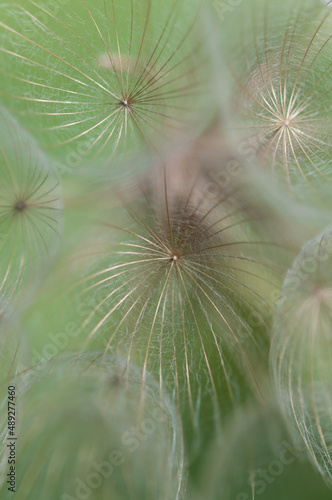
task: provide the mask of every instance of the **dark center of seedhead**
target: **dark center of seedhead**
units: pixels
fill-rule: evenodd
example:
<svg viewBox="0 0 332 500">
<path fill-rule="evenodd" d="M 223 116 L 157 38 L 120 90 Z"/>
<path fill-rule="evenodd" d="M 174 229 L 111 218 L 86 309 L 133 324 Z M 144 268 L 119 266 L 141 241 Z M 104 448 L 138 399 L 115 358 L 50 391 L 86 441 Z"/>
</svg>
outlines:
<svg viewBox="0 0 332 500">
<path fill-rule="evenodd" d="M 170 261 L 171 263 L 175 263 L 175 264 L 179 261 L 180 257 L 178 254 L 174 253 L 170 256 Z"/>
<path fill-rule="evenodd" d="M 283 129 L 288 129 L 292 127 L 293 123 L 293 119 L 292 116 L 285 116 L 287 117 L 283 117 L 281 121 L 281 127 L 285 128 Z"/>
<path fill-rule="evenodd" d="M 15 204 L 14 208 L 15 212 L 23 212 L 27 207 L 27 206 L 26 202 L 22 200 L 18 200 Z"/>
<path fill-rule="evenodd" d="M 130 98 L 124 98 L 120 100 L 119 99 L 119 103 L 120 107 L 127 109 L 130 108 L 131 103 L 129 99 Z"/>
</svg>

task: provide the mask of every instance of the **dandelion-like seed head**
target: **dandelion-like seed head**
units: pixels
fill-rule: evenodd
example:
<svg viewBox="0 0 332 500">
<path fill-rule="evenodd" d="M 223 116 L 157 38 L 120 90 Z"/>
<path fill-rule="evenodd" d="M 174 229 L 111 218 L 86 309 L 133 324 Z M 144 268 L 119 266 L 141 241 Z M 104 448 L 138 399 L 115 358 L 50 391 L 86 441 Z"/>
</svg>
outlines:
<svg viewBox="0 0 332 500">
<path fill-rule="evenodd" d="M 15 384 L 16 389 L 15 410 L 20 412 L 20 429 L 24 429 L 20 446 L 20 475 L 17 479 L 17 492 L 28 500 L 41 496 L 54 500 L 68 496 L 76 495 L 72 475 L 82 482 L 96 474 L 94 464 L 111 465 L 110 458 L 117 455 L 122 466 L 113 470 L 111 482 L 106 478 L 94 487 L 94 498 L 135 499 L 160 498 L 168 492 L 167 498 L 182 500 L 186 481 L 185 461 L 183 450 L 183 438 L 178 416 L 167 398 L 161 399 L 158 394 L 158 387 L 152 378 L 147 381 L 143 400 L 139 399 L 140 371 L 135 367 L 131 367 L 130 376 L 126 376 L 124 360 L 111 357 L 102 358 L 102 353 L 93 351 L 88 353 L 67 352 L 25 371 L 9 382 Z M 135 431 L 139 432 L 140 440 L 137 450 L 128 456 L 128 445 L 123 437 L 135 439 Z M 6 485 L 3 481 L 0 485 L 0 492 L 5 497 Z M 2 439 L 0 446 L 2 452 L 6 446 L 7 440 Z M 31 456 L 39 466 L 31 468 Z M 150 481 L 141 480 L 153 472 Z M 5 468 L 1 462 L 0 469 L 4 474 Z M 62 436 L 59 440 L 59 428 Z"/>
<path fill-rule="evenodd" d="M 69 320 L 82 303 L 92 304 L 78 317 L 77 339 L 82 347 L 103 349 L 105 354 L 120 354 L 142 369 L 142 391 L 149 372 L 158 379 L 161 395 L 165 392 L 172 394 L 177 406 L 188 423 L 186 430 L 190 452 L 194 454 L 199 441 L 205 433 L 207 438 L 218 427 L 238 399 L 259 396 L 260 390 L 254 368 L 264 362 L 267 344 L 268 319 L 263 310 L 270 310 L 271 287 L 278 287 L 280 269 L 269 261 L 274 242 L 260 237 L 260 229 L 264 213 L 252 205 L 236 179 L 225 186 L 211 170 L 215 160 L 208 149 L 198 158 L 197 150 L 187 152 L 118 189 L 117 212 L 108 211 L 103 204 L 103 222 L 89 242 L 77 251 L 70 261 L 70 270 L 65 279 L 70 291 L 61 311 L 54 312 L 56 322 L 65 309 Z M 252 324 L 259 325 L 256 335 Z M 105 192 L 105 199 L 110 200 L 109 192 Z"/>
<path fill-rule="evenodd" d="M 32 139 L 6 111 L 0 109 L 0 175 L 1 179 L 0 188 L 0 231 L 2 238 L 0 253 L 2 266 L 0 270 L 0 279 L 2 294 L 2 300 L 6 303 L 15 293 L 19 291 L 24 281 L 32 283 L 42 266 L 49 258 L 56 247 L 61 229 L 61 203 L 58 180 L 45 159 Z"/>
<path fill-rule="evenodd" d="M 19 110 L 20 118 L 44 146 L 56 154 L 71 153 L 73 148 L 79 150 L 81 163 L 87 157 L 100 157 L 109 163 L 114 157 L 146 149 L 155 151 L 183 136 L 195 134 L 215 110 L 207 105 L 208 71 L 208 51 L 198 30 L 200 2 L 193 0 L 189 7 L 185 0 L 169 0 L 165 2 L 129 0 L 108 2 L 97 0 L 94 5 L 76 0 L 69 11 L 62 9 L 54 15 L 46 6 L 35 5 L 34 12 L 19 5 L 15 11 L 2 13 L 0 25 L 0 35 L 5 34 L 0 51 L 1 73 L 6 73 L 1 82 L 0 95 L 4 95 L 14 113 Z M 16 49 L 5 47 L 8 32 L 16 39 Z M 24 23 L 34 23 L 35 30 L 28 34 L 21 30 Z M 9 73 L 4 69 L 12 66 L 13 70 Z M 21 69 L 15 64 L 19 60 Z"/>
<path fill-rule="evenodd" d="M 255 150 L 257 159 L 264 168 L 270 168 L 272 173 L 288 185 L 291 191 L 298 184 L 311 188 L 331 181 L 331 95 L 332 91 L 330 81 L 332 67 L 329 56 L 332 40 L 328 27 L 331 19 L 331 11 L 318 5 L 303 9 L 301 2 L 297 2 L 283 14 L 285 18 L 277 31 L 275 26 L 280 15 L 269 2 L 262 0 L 262 12 L 257 13 L 250 1 L 245 25 L 241 39 L 242 49 L 237 61 L 229 63 L 233 77 L 237 84 L 238 92 L 234 101 L 236 120 L 235 128 Z M 238 63 L 237 70 L 233 65 Z"/>
<path fill-rule="evenodd" d="M 331 380 L 332 324 L 332 230 L 331 225 L 321 234 L 306 243 L 288 274 L 281 295 L 281 300 L 276 310 L 274 339 L 271 351 L 271 359 L 280 400 L 287 417 L 287 421 L 295 439 L 303 440 L 303 447 L 331 486 L 332 481 L 331 426 Z"/>
</svg>

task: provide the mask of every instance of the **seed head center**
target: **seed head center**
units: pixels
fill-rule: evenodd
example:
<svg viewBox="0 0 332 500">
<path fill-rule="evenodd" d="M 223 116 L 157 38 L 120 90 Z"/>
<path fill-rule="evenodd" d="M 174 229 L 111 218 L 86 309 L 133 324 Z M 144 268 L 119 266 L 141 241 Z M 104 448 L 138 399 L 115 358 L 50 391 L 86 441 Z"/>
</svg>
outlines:
<svg viewBox="0 0 332 500">
<path fill-rule="evenodd" d="M 284 128 L 290 128 L 292 125 L 292 119 L 289 117 L 284 117 L 286 118 L 282 118 L 281 122 L 281 126 Z"/>
<path fill-rule="evenodd" d="M 172 254 L 170 258 L 170 262 L 175 263 L 177 263 L 179 259 L 179 256 L 176 254 Z"/>
<path fill-rule="evenodd" d="M 130 107 L 130 100 L 129 102 L 128 98 L 124 98 L 119 101 L 120 106 L 127 109 Z"/>
<path fill-rule="evenodd" d="M 22 200 L 18 200 L 15 204 L 14 209 L 16 212 L 23 212 L 27 207 L 27 206 L 26 202 Z"/>
</svg>

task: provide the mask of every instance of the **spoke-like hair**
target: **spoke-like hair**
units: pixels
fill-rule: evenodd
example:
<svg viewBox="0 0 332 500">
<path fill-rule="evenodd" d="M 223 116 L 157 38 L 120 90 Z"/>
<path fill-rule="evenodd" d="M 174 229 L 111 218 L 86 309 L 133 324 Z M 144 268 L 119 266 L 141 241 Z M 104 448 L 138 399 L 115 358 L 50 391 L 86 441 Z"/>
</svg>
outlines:
<svg viewBox="0 0 332 500">
<path fill-rule="evenodd" d="M 39 152 L 35 143 L 3 109 L 0 114 L 0 175 L 1 179 L 0 188 L 0 231 L 1 235 L 0 250 L 0 284 L 1 304 L 0 314 L 2 314 L 8 302 L 13 297 L 24 290 L 24 285 L 31 286 L 43 267 L 53 254 L 58 241 L 61 228 L 61 206 L 58 182 L 43 156 Z"/>
<path fill-rule="evenodd" d="M 295 439 L 302 438 L 309 454 L 329 484 L 332 482 L 332 441 L 331 436 L 332 414 L 331 382 L 332 350 L 332 265 L 332 234 L 330 226 L 326 231 L 305 245 L 288 274 L 284 285 L 280 303 L 277 309 L 275 325 L 275 337 L 272 346 L 271 359 L 277 390 Z"/>
<path fill-rule="evenodd" d="M 269 324 L 281 276 L 281 265 L 275 255 L 283 253 L 282 245 L 265 231 L 264 211 L 252 205 L 241 188 L 232 184 L 228 189 L 219 187 L 219 195 L 210 195 L 211 182 L 200 168 L 182 158 L 172 165 L 167 165 L 143 178 L 133 187 L 122 190 L 120 213 L 112 211 L 112 218 L 105 216 L 105 221 L 99 228 L 92 244 L 84 246 L 65 266 L 67 276 L 66 297 L 57 307 L 67 309 L 76 323 L 68 336 L 62 329 L 60 345 L 69 345 L 70 337 L 78 339 L 81 348 L 104 348 L 105 352 L 119 352 L 142 367 L 142 391 L 147 373 L 152 372 L 158 377 L 161 392 L 171 393 L 188 421 L 187 432 L 193 425 L 198 434 L 204 427 L 198 424 L 203 421 L 210 423 L 205 426 L 208 433 L 224 419 L 235 402 L 253 395 L 260 397 L 259 366 L 263 366 L 267 356 Z M 59 312 L 55 312 L 59 331 Z M 52 305 L 60 302 L 52 299 Z"/>
<path fill-rule="evenodd" d="M 203 125 L 206 112 L 205 100 L 208 93 L 204 87 L 208 79 L 203 37 L 198 36 L 197 28 L 200 18 L 200 6 L 198 1 L 169 0 L 165 2 L 133 0 L 98 0 L 92 3 L 85 0 L 74 0 L 69 11 L 62 9 L 55 14 L 44 5 L 28 0 L 28 7 L 5 7 L 0 24 L 2 39 L 0 51 L 1 69 L 1 95 L 15 111 L 20 113 L 20 119 L 29 125 L 44 146 L 52 149 L 56 148 L 59 154 L 67 153 L 69 159 L 75 152 L 81 160 L 92 155 L 110 159 L 117 153 L 123 154 L 141 145 L 154 149 L 170 140 L 179 138 L 179 134 L 188 133 Z"/>
<path fill-rule="evenodd" d="M 291 190 L 298 184 L 302 187 L 307 186 L 310 191 L 331 182 L 332 136 L 331 118 L 332 102 L 332 88 L 331 84 L 332 66 L 330 55 L 332 44 L 331 25 L 332 27 L 331 9 L 311 0 L 301 1 L 295 0 L 276 6 L 266 0 L 255 0 L 248 2 L 249 14 L 240 22 L 241 30 L 238 57 L 229 63 L 229 67 L 238 89 L 234 100 L 237 118 L 235 127 L 242 138 L 256 150 L 256 156 L 261 160 L 263 167 L 267 168 L 285 182 Z M 260 8 L 255 8 L 259 2 Z"/>
</svg>

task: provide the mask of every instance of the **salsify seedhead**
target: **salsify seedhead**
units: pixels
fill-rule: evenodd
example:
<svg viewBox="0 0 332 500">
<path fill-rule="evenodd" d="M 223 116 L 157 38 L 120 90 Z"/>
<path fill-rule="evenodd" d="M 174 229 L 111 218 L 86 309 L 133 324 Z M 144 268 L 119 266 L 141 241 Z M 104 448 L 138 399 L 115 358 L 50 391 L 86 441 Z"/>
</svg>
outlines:
<svg viewBox="0 0 332 500">
<path fill-rule="evenodd" d="M 183 498 L 186 477 L 181 426 L 176 412 L 167 399 L 160 400 L 157 384 L 149 377 L 145 384 L 144 391 L 140 398 L 141 379 L 139 370 L 132 367 L 129 375 L 126 371 L 126 362 L 109 356 L 102 358 L 102 353 L 94 352 L 82 354 L 67 352 L 16 376 L 9 384 L 9 388 L 15 387 L 15 408 L 18 416 L 16 432 L 19 437 L 19 472 L 17 476 L 15 497 L 19 500 L 33 500 L 37 498 L 47 498 L 51 500 L 68 500 L 86 498 L 97 500 L 137 500 L 178 499 Z M 6 464 L 2 463 L 0 481 L 1 498 L 8 500 L 12 498 L 13 492 L 8 490 Z M 6 434 L 2 433 L 0 446 L 7 448 L 8 440 Z M 0 410 L 6 413 L 8 393 Z"/>
<path fill-rule="evenodd" d="M 234 57 L 230 61 L 228 53 L 228 67 L 237 88 L 233 95 L 234 106 L 232 110 L 235 117 L 233 128 L 236 139 L 249 144 L 255 149 L 257 161 L 293 191 L 298 186 L 297 194 L 303 197 L 314 188 L 320 192 L 326 183 L 330 184 L 332 178 L 331 159 L 332 155 L 331 140 L 331 99 L 332 95 L 331 78 L 332 67 L 330 55 L 332 46 L 331 27 L 331 9 L 311 0 L 275 3 L 264 0 L 246 2 L 239 10 L 232 27 L 239 30 L 236 38 L 236 46 L 231 51 Z"/>
<path fill-rule="evenodd" d="M 70 2 L 70 9 L 57 9 L 55 13 L 46 6 L 29 0 L 26 5 L 2 4 L 0 30 L 2 39 L 0 52 L 1 68 L 1 94 L 11 108 L 34 133 L 40 143 L 70 167 L 83 164 L 91 156 L 109 164 L 113 157 L 144 147 L 155 149 L 194 132 L 202 128 L 207 121 L 212 108 L 207 105 L 212 94 L 207 90 L 209 74 L 203 34 L 198 29 L 201 17 L 201 4 L 196 0 L 169 0 L 165 2 L 133 0 L 75 0 Z"/>
<path fill-rule="evenodd" d="M 270 393 L 263 404 L 240 409 L 228 427 L 227 438 L 221 444 L 213 443 L 200 473 L 200 494 L 192 497 L 196 500 L 202 500 L 206 497 L 210 500 L 254 500 L 258 498 L 262 500 L 290 500 L 316 497 L 322 500 L 329 500 L 331 492 L 310 462 L 300 458 L 303 450 L 303 446 L 294 446 L 277 403 L 268 397 L 274 394 L 270 387 Z"/>
<path fill-rule="evenodd" d="M 1 235 L 0 246 L 0 314 L 3 312 L 11 298 L 24 291 L 27 286 L 31 287 L 44 266 L 53 254 L 59 239 L 61 227 L 61 204 L 58 181 L 36 144 L 32 139 L 5 110 L 0 109 L 0 231 Z"/>
<path fill-rule="evenodd" d="M 53 285 L 47 285 L 53 292 L 43 292 L 26 317 L 24 324 L 33 345 L 38 345 L 38 356 L 50 356 L 55 350 L 74 343 L 82 348 L 104 348 L 105 352 L 119 353 L 142 368 L 142 381 L 150 371 L 158 378 L 161 393 L 168 392 L 173 396 L 186 422 L 187 443 L 193 451 L 204 434 L 211 435 L 228 416 L 235 403 L 259 394 L 259 371 L 264 369 L 268 344 L 268 325 L 280 277 L 280 266 L 273 251 L 281 252 L 282 245 L 261 235 L 265 224 L 263 212 L 249 202 L 242 190 L 234 185 L 224 188 L 201 167 L 187 157 L 180 157 L 121 191 L 121 204 L 104 215 L 104 223 L 94 230 L 92 241 L 83 244 L 55 274 L 61 282 L 60 289 Z M 36 331 L 44 331 L 43 336 L 37 336 Z M 40 311 L 48 318 L 46 324 Z"/>
<path fill-rule="evenodd" d="M 321 234 L 306 244 L 297 258 L 285 281 L 275 320 L 275 334 L 271 354 L 271 361 L 279 397 L 295 439 L 303 441 L 309 454 L 327 481 L 331 484 L 332 476 L 332 447 L 331 432 L 332 418 L 331 395 L 332 299 L 332 230 L 330 226 Z"/>
</svg>

